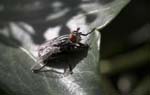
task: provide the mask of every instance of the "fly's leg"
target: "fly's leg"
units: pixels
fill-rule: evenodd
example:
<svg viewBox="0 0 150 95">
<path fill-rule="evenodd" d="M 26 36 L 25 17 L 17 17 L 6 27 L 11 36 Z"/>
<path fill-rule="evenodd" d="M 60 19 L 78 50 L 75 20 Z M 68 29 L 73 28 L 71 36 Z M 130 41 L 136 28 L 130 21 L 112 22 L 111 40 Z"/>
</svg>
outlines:
<svg viewBox="0 0 150 95">
<path fill-rule="evenodd" d="M 44 67 L 47 66 L 48 63 L 44 64 L 42 67 L 36 68 L 32 67 L 34 68 L 31 68 L 32 72 L 35 73 L 46 72 L 50 71 L 54 72 L 58 74 L 64 74 L 62 75 L 66 76 L 73 73 L 72 70 L 72 69 L 71 65 L 67 65 L 69 66 L 64 70 L 64 73 L 62 73 L 54 69 L 48 70 L 43 70 Z"/>
<path fill-rule="evenodd" d="M 79 33 L 83 36 L 86 36 L 90 34 L 96 30 L 97 30 L 97 28 L 93 28 L 91 31 L 86 34 Z"/>
<path fill-rule="evenodd" d="M 42 70 L 48 63 L 44 64 L 43 66 L 39 68 L 34 69 L 36 68 L 31 68 L 31 69 L 33 73 L 37 73 L 42 72 Z"/>
<path fill-rule="evenodd" d="M 71 75 L 73 72 L 72 71 L 72 67 L 69 63 L 68 65 L 69 69 Z"/>
<path fill-rule="evenodd" d="M 78 43 L 80 47 L 87 47 L 88 45 L 87 44 L 79 43 Z"/>
<path fill-rule="evenodd" d="M 73 74 L 72 69 L 72 67 L 69 63 L 68 66 L 64 71 L 64 76 L 68 76 L 69 74 Z"/>
</svg>

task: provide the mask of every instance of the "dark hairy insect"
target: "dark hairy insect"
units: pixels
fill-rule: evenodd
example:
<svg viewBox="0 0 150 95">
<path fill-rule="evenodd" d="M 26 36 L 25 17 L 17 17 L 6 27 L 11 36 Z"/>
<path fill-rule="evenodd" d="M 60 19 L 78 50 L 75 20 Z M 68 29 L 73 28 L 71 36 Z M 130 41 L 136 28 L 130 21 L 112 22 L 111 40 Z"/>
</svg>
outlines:
<svg viewBox="0 0 150 95">
<path fill-rule="evenodd" d="M 38 68 L 33 67 L 32 70 L 32 72 L 36 73 L 43 72 L 45 67 L 51 67 L 52 65 L 57 66 L 55 65 L 59 66 L 62 64 L 59 62 L 65 62 L 68 58 L 69 57 L 70 57 L 75 54 L 74 53 L 79 51 L 80 52 L 79 50 L 83 50 L 88 48 L 88 45 L 86 44 L 82 44 L 81 41 L 81 36 L 86 36 L 93 32 L 96 29 L 94 29 L 90 32 L 86 34 L 81 34 L 83 33 L 79 32 L 80 28 L 76 28 L 78 29 L 74 31 L 67 35 L 60 36 L 48 41 L 44 43 L 40 46 L 39 45 L 38 54 L 38 58 L 39 56 L 38 64 L 39 62 L 42 66 Z M 64 72 L 64 74 L 67 72 L 72 73 L 72 68 L 71 64 L 67 64 L 67 65 L 66 69 L 67 68 Z"/>
</svg>

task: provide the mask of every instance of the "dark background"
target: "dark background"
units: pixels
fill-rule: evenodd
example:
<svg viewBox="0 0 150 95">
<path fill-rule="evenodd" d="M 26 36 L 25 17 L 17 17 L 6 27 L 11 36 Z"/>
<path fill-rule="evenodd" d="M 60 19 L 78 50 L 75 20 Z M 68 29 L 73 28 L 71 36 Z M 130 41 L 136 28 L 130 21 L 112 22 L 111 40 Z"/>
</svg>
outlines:
<svg viewBox="0 0 150 95">
<path fill-rule="evenodd" d="M 101 49 L 101 73 L 103 74 L 104 82 L 106 81 L 107 83 L 110 82 L 110 84 L 106 89 L 109 89 L 110 93 L 115 91 L 119 93 L 116 94 L 127 95 L 150 95 L 150 83 L 149 85 L 150 79 L 150 1 L 148 0 L 131 0 L 131 1 L 121 12 L 112 22 L 101 31 L 102 36 Z M 106 68 L 108 65 L 110 70 L 106 72 L 104 68 Z M 110 63 L 106 63 L 107 60 Z M 105 91 L 108 95 L 107 90 Z"/>
</svg>

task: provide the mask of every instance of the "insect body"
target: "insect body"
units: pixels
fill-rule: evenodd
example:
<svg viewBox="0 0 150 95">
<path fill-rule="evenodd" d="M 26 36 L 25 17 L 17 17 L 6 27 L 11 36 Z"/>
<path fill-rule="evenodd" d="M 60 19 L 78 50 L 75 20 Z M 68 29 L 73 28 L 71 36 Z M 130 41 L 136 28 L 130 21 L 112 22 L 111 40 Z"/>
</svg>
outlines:
<svg viewBox="0 0 150 95">
<path fill-rule="evenodd" d="M 57 61 L 59 60 L 64 61 L 66 60 L 68 56 L 73 55 L 73 53 L 81 49 L 87 48 L 89 46 L 81 43 L 80 44 L 81 38 L 81 36 L 86 36 L 94 31 L 94 29 L 90 32 L 86 34 L 82 34 L 82 33 L 78 31 L 81 29 L 77 28 L 78 29 L 72 32 L 68 35 L 65 35 L 57 37 L 44 43 L 40 46 L 38 51 L 39 63 L 43 65 L 39 68 L 36 68 L 36 70 L 33 66 L 32 71 L 35 73 L 42 72 L 42 69 L 46 66 L 56 65 L 61 65 L 61 63 L 59 64 Z M 72 67 L 69 63 L 68 65 L 69 71 L 72 72 Z"/>
</svg>

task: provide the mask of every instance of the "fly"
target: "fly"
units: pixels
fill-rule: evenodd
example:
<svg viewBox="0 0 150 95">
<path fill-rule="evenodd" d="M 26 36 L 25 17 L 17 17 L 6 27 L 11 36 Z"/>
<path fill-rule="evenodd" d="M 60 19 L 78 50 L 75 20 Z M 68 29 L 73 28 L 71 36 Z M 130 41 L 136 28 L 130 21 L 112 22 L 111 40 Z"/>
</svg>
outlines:
<svg viewBox="0 0 150 95">
<path fill-rule="evenodd" d="M 42 68 L 49 67 L 53 64 L 51 63 L 56 63 L 53 65 L 59 65 L 62 63 L 57 63 L 58 60 L 63 59 L 65 59 L 61 57 L 65 56 L 70 54 L 69 53 L 73 54 L 75 50 L 76 51 L 80 49 L 84 49 L 83 50 L 89 46 L 86 44 L 81 43 L 81 36 L 86 36 L 92 33 L 95 29 L 95 28 L 91 30 L 93 31 L 86 33 L 88 34 L 84 34 L 80 32 L 79 33 L 80 28 L 76 28 L 78 29 L 74 31 L 67 35 L 63 35 L 55 38 L 46 42 L 39 46 L 38 52 L 38 56 L 39 58 L 38 63 L 40 63 L 41 67 L 37 68 L 33 67 L 32 70 L 32 72 L 36 73 L 43 72 Z M 64 72 L 64 74 L 67 72 L 72 73 L 72 66 L 69 64 L 67 64 L 67 68 Z"/>
</svg>

